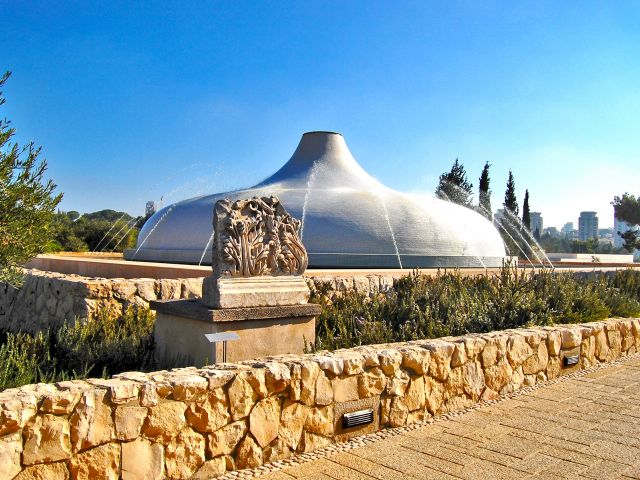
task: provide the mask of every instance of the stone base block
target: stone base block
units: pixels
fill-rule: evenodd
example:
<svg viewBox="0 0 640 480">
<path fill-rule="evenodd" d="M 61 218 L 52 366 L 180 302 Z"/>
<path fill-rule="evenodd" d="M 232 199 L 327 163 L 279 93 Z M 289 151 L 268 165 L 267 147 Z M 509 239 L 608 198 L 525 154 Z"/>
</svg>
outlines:
<svg viewBox="0 0 640 480">
<path fill-rule="evenodd" d="M 226 342 L 226 362 L 233 362 L 280 354 L 300 354 L 304 352 L 305 342 L 309 344 L 315 342 L 315 316 L 320 313 L 320 305 L 310 304 L 289 306 L 222 309 L 210 309 L 197 300 L 179 300 L 175 301 L 152 301 L 151 306 L 157 313 L 154 331 L 155 348 L 154 353 L 155 360 L 164 368 L 171 368 L 183 366 L 200 366 L 223 362 L 223 343 L 212 344 L 205 338 L 204 334 L 227 332 L 235 332 L 241 339 Z"/>
<path fill-rule="evenodd" d="M 206 277 L 203 282 L 202 302 L 206 305 L 213 308 L 232 308 L 298 305 L 307 303 L 310 292 L 303 276 L 283 276 L 265 277 L 223 277 L 219 278 L 211 277 Z"/>
</svg>

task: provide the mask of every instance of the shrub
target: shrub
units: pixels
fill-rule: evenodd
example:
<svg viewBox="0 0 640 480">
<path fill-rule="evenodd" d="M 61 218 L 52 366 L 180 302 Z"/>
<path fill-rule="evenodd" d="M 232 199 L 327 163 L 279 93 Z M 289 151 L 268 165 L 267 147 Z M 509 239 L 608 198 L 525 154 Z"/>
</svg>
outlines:
<svg viewBox="0 0 640 480">
<path fill-rule="evenodd" d="M 147 308 L 129 308 L 122 316 L 114 316 L 107 310 L 100 311 L 95 318 L 76 321 L 73 325 L 66 324 L 54 331 L 30 335 L 26 333 L 16 333 L 0 332 L 0 390 L 33 383 L 48 382 L 99 376 L 105 377 L 128 370 L 150 370 L 154 369 L 153 358 L 153 336 L 154 314 Z"/>
<path fill-rule="evenodd" d="M 409 276 L 396 280 L 391 291 L 371 297 L 352 292 L 340 296 L 332 295 L 327 288 L 321 288 L 311 299 L 324 307 L 317 321 L 315 349 L 334 349 L 366 344 L 395 342 L 512 328 L 595 321 L 612 316 L 632 316 L 640 314 L 640 272 L 631 270 L 618 272 L 609 278 L 603 275 L 579 279 L 572 274 L 546 270 L 533 272 L 505 266 L 497 275 L 462 276 L 459 271 L 438 272 L 434 277 L 421 276 L 417 271 Z"/>
</svg>

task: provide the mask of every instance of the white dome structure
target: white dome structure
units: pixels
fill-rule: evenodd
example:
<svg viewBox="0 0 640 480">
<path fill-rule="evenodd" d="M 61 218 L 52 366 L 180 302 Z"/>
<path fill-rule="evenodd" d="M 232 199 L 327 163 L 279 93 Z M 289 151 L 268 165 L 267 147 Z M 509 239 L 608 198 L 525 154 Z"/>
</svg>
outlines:
<svg viewBox="0 0 640 480">
<path fill-rule="evenodd" d="M 302 220 L 301 237 L 308 252 L 310 268 L 420 268 L 449 267 L 500 267 L 506 256 L 504 245 L 498 232 L 491 222 L 471 209 L 425 195 L 405 194 L 388 188 L 369 175 L 354 159 L 341 134 L 332 132 L 310 132 L 304 134 L 293 156 L 279 171 L 252 188 L 204 196 L 182 201 L 165 207 L 148 220 L 139 234 L 136 248 L 125 251 L 125 259 L 132 260 L 196 264 L 211 264 L 212 223 L 214 203 L 221 198 L 242 199 L 257 196 L 277 196 L 289 213 Z"/>
</svg>

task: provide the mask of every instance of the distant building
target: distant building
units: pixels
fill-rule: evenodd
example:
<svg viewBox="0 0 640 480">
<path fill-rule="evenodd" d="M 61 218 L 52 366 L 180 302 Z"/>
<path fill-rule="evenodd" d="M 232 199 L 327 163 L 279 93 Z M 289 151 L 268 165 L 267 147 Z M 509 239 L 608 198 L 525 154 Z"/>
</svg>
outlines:
<svg viewBox="0 0 640 480">
<path fill-rule="evenodd" d="M 598 221 L 597 212 L 591 211 L 582 211 L 580 215 L 578 222 L 578 238 L 580 241 L 584 241 L 598 238 Z"/>
<path fill-rule="evenodd" d="M 620 234 L 632 229 L 632 225 L 631 225 L 624 221 L 618 220 L 615 216 L 614 219 L 613 235 L 614 243 L 614 248 L 620 248 L 624 247 L 624 240 Z"/>
<path fill-rule="evenodd" d="M 149 201 L 146 203 L 145 212 L 145 216 L 148 216 L 146 217 L 153 215 L 156 211 L 156 203 L 153 201 Z"/>
<path fill-rule="evenodd" d="M 575 231 L 573 222 L 568 222 L 562 227 L 561 232 L 562 234 L 567 237 L 571 237 L 573 236 Z"/>
<path fill-rule="evenodd" d="M 530 212 L 530 230 L 535 236 L 540 237 L 543 233 L 544 230 L 543 225 L 543 219 L 540 212 Z"/>
<path fill-rule="evenodd" d="M 561 234 L 559 230 L 555 227 L 548 227 L 544 229 L 544 233 L 552 237 L 553 237 L 557 238 L 561 236 Z"/>
</svg>

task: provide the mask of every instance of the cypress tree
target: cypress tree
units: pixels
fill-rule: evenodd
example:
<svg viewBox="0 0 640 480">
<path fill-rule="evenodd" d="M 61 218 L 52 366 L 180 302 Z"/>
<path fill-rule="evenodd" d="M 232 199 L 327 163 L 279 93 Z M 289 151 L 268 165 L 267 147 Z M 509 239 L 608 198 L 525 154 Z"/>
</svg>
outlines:
<svg viewBox="0 0 640 480">
<path fill-rule="evenodd" d="M 489 172 L 490 163 L 486 162 L 482 171 L 481 175 L 479 179 L 479 209 L 480 213 L 490 220 L 492 220 L 492 216 L 491 201 L 490 197 L 491 195 L 491 191 L 489 187 L 490 183 Z"/>
<path fill-rule="evenodd" d="M 513 175 L 510 169 L 507 183 L 507 187 L 505 193 L 504 201 L 503 205 L 506 210 L 508 210 L 515 215 L 518 216 L 519 212 L 519 209 L 515 193 L 515 183 Z"/>
<path fill-rule="evenodd" d="M 471 198 L 473 185 L 467 181 L 467 175 L 463 165 L 459 161 L 457 157 L 450 171 L 439 176 L 439 183 L 435 193 L 436 197 L 456 203 L 467 207 L 471 207 Z"/>
<path fill-rule="evenodd" d="M 529 195 L 528 188 L 525 193 L 525 196 L 523 204 L 523 208 L 522 221 L 526 229 L 531 230 L 531 221 L 530 214 L 529 199 Z"/>
</svg>

